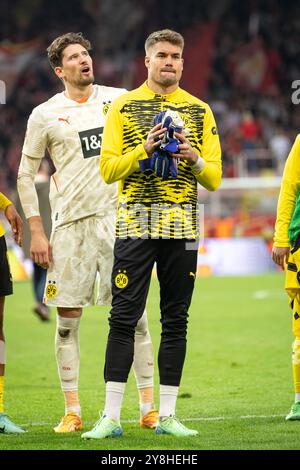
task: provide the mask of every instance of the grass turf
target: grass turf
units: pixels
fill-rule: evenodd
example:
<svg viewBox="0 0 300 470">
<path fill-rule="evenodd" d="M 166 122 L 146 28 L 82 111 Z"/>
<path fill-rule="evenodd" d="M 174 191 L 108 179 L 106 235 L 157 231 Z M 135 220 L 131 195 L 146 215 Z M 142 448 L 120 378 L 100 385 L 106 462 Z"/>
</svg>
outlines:
<svg viewBox="0 0 300 470">
<path fill-rule="evenodd" d="M 53 308 L 51 323 L 41 323 L 31 311 L 33 300 L 29 283 L 15 283 L 15 295 L 6 298 L 5 325 L 7 348 L 7 359 L 5 390 L 5 410 L 15 422 L 25 425 L 29 432 L 24 435 L 0 435 L 0 449 L 21 450 L 33 449 L 54 450 L 115 449 L 173 450 L 198 449 L 300 449 L 300 445 L 295 435 L 300 426 L 300 422 L 285 422 L 284 417 L 293 402 L 293 392 L 291 368 L 291 315 L 283 289 L 283 275 L 273 274 L 264 276 L 197 279 L 190 313 L 187 354 L 177 407 L 177 415 L 185 420 L 186 425 L 200 431 L 197 437 L 180 439 L 169 436 L 158 436 L 152 431 L 139 429 L 138 395 L 132 373 L 127 386 L 123 404 L 122 419 L 124 434 L 122 438 L 97 441 L 83 441 L 78 433 L 67 435 L 56 435 L 52 429 L 59 421 L 65 410 L 56 369 L 54 350 L 55 312 Z M 80 331 L 81 341 L 80 395 L 85 431 L 91 428 L 104 404 L 104 391 L 103 376 L 104 354 L 108 329 L 107 316 L 108 308 L 93 308 L 85 309 Z M 147 304 L 149 323 L 155 350 L 158 350 L 160 331 L 158 306 L 159 292 L 157 281 L 153 280 Z M 156 385 L 156 401 L 158 404 L 158 389 Z"/>
</svg>

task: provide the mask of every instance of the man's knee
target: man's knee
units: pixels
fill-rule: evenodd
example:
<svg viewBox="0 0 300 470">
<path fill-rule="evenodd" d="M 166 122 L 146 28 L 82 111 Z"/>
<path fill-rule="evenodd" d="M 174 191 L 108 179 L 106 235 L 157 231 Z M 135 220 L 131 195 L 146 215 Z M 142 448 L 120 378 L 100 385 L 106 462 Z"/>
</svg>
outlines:
<svg viewBox="0 0 300 470">
<path fill-rule="evenodd" d="M 146 336 L 148 333 L 148 325 L 146 309 L 143 314 L 139 320 L 138 321 L 135 330 L 135 334 L 140 336 Z"/>
<path fill-rule="evenodd" d="M 63 318 L 76 318 L 81 317 L 82 313 L 82 308 L 71 308 L 61 307 L 57 307 L 57 311 L 59 316 Z"/>
<path fill-rule="evenodd" d="M 113 307 L 109 320 L 110 328 L 110 332 L 117 330 L 121 332 L 130 332 L 130 334 L 133 334 L 139 322 L 141 319 L 141 323 L 139 327 L 139 331 L 145 328 L 145 319 L 142 320 L 144 310 L 144 306 L 131 304 L 127 311 L 123 309 L 125 308 L 119 309 Z"/>
</svg>

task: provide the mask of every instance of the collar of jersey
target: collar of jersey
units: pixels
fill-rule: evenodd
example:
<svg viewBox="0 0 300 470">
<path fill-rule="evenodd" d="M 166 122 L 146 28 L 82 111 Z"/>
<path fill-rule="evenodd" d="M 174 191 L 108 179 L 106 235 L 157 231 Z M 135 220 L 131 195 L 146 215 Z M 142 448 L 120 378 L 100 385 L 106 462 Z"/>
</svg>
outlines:
<svg viewBox="0 0 300 470">
<path fill-rule="evenodd" d="M 182 91 L 180 87 L 177 88 L 174 92 L 167 94 L 160 94 L 156 93 L 149 88 L 146 81 L 141 85 L 141 88 L 145 94 L 146 92 L 151 98 L 158 97 L 156 98 L 160 97 L 163 101 L 172 101 L 176 98 L 178 98 Z"/>
<path fill-rule="evenodd" d="M 69 103 L 77 104 L 79 106 L 83 104 L 85 104 L 89 102 L 95 97 L 96 93 L 96 88 L 94 83 L 93 86 L 93 91 L 91 95 L 90 95 L 86 101 L 82 102 L 74 100 L 69 98 L 65 95 L 65 91 L 62 92 L 62 94 L 65 100 Z"/>
</svg>

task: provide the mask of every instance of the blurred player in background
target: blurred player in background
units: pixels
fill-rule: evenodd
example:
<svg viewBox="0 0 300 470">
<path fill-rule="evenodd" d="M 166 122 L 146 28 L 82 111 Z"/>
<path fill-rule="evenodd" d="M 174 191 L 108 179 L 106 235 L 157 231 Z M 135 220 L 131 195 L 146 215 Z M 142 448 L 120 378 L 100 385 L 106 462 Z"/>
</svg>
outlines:
<svg viewBox="0 0 300 470">
<path fill-rule="evenodd" d="M 13 423 L 4 412 L 4 379 L 6 359 L 5 349 L 6 349 L 3 324 L 4 318 L 4 312 L 5 296 L 13 294 L 13 285 L 7 255 L 7 250 L 5 238 L 5 232 L 0 222 L 0 433 L 5 433 L 9 434 L 18 433 L 23 433 L 26 431 Z M 19 246 L 22 246 L 23 238 L 23 223 L 12 202 L 9 200 L 0 192 L 0 210 L 3 211 L 6 218 L 11 226 L 14 238 L 16 242 Z"/>
<path fill-rule="evenodd" d="M 46 304 L 57 307 L 56 357 L 61 384 L 65 399 L 65 415 L 54 431 L 59 432 L 70 432 L 82 429 L 81 411 L 78 394 L 79 356 L 79 326 L 83 306 L 109 303 L 111 299 L 111 274 L 113 259 L 113 247 L 115 235 L 115 219 L 117 186 L 107 186 L 99 175 L 99 158 L 105 115 L 111 101 L 127 90 L 94 85 L 93 66 L 89 51 L 91 47 L 90 42 L 79 33 L 68 33 L 55 39 L 48 49 L 49 61 L 56 74 L 63 82 L 65 90 L 34 109 L 29 119 L 18 176 L 18 189 L 24 212 L 29 222 L 31 234 L 31 256 L 34 262 L 48 269 L 45 294 Z M 153 397 L 153 350 L 145 312 L 136 328 L 135 337 L 135 358 L 134 369 L 140 396 L 141 427 L 155 427 L 157 420 L 157 412 L 154 408 Z M 52 234 L 49 242 L 45 234 L 39 211 L 34 179 L 47 148 L 56 170 L 51 179 L 50 198 L 52 213 Z M 99 294 L 95 300 L 95 292 L 97 273 L 101 276 Z"/>
<path fill-rule="evenodd" d="M 175 416 L 175 408 L 186 351 L 187 318 L 196 276 L 198 243 L 187 249 L 187 241 L 198 239 L 197 208 L 197 182 L 212 192 L 221 182 L 221 150 L 215 122 L 211 108 L 205 103 L 178 87 L 183 68 L 183 37 L 178 33 L 167 29 L 150 34 L 145 44 L 146 53 L 145 64 L 148 70 L 148 80 L 138 88 L 116 99 L 111 107 L 104 132 L 100 163 L 102 176 L 108 184 L 120 180 L 117 222 L 117 237 L 114 250 L 113 285 L 113 295 L 109 335 L 107 344 L 105 373 L 106 389 L 106 402 L 103 416 L 90 432 L 84 433 L 81 437 L 98 439 L 122 435 L 119 419 L 124 391 L 134 354 L 134 330 L 144 310 L 154 262 L 156 262 L 158 279 L 160 284 L 160 301 L 162 332 L 158 360 L 160 379 L 160 400 L 158 434 L 169 434 L 181 437 L 197 435 L 197 431 L 188 429 Z M 175 133 L 179 153 L 170 153 L 169 157 L 160 152 L 167 128 L 158 123 L 153 127 L 153 120 L 160 112 L 173 110 L 177 122 L 183 121 L 185 130 L 189 129 L 189 141 L 184 133 Z M 141 172 L 141 164 L 147 159 L 151 171 Z M 169 164 L 172 169 L 172 177 L 165 171 Z M 176 178 L 176 166 L 175 157 L 180 159 Z"/>
<path fill-rule="evenodd" d="M 274 244 L 272 254 L 273 261 L 286 270 L 286 278 L 285 287 L 290 299 L 290 304 L 293 311 L 293 332 L 295 339 L 293 346 L 292 361 L 295 396 L 294 404 L 292 405 L 290 413 L 286 416 L 286 420 L 300 420 L 300 248 L 300 195 L 299 191 L 300 187 L 300 135 L 298 135 L 287 159 L 284 169 L 277 209 L 277 215 L 275 227 Z"/>
</svg>

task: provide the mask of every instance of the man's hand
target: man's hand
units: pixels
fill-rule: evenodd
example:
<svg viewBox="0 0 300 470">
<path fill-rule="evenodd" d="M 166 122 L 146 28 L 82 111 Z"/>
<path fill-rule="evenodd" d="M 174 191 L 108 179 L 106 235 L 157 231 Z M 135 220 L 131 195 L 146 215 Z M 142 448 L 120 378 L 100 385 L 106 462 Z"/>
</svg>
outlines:
<svg viewBox="0 0 300 470">
<path fill-rule="evenodd" d="M 53 262 L 52 248 L 45 234 L 42 222 L 40 216 L 36 216 L 29 218 L 29 222 L 31 234 L 30 256 L 32 260 L 37 264 L 46 269 L 50 267 Z"/>
<path fill-rule="evenodd" d="M 6 208 L 5 212 L 5 216 L 10 224 L 13 232 L 14 239 L 19 246 L 22 246 L 23 242 L 23 224 L 22 220 L 15 207 L 12 203 Z"/>
<path fill-rule="evenodd" d="M 192 147 L 189 141 L 184 135 L 185 134 L 175 132 L 174 135 L 181 143 L 178 146 L 179 153 L 170 153 L 171 156 L 175 158 L 180 158 L 186 160 L 189 165 L 192 165 L 196 163 L 198 159 L 198 155 L 197 153 Z"/>
<path fill-rule="evenodd" d="M 288 261 L 288 260 L 290 249 L 289 247 L 276 247 L 274 246 L 272 250 L 272 258 L 275 263 L 280 266 L 284 269 L 286 263 L 287 265 Z"/>
<path fill-rule="evenodd" d="M 147 137 L 146 141 L 144 142 L 144 146 L 145 150 L 149 157 L 150 156 L 151 156 L 155 149 L 160 146 L 162 140 L 164 136 L 164 132 L 166 131 L 166 128 L 162 128 L 162 124 L 160 123 L 158 124 L 152 128 Z"/>
</svg>

